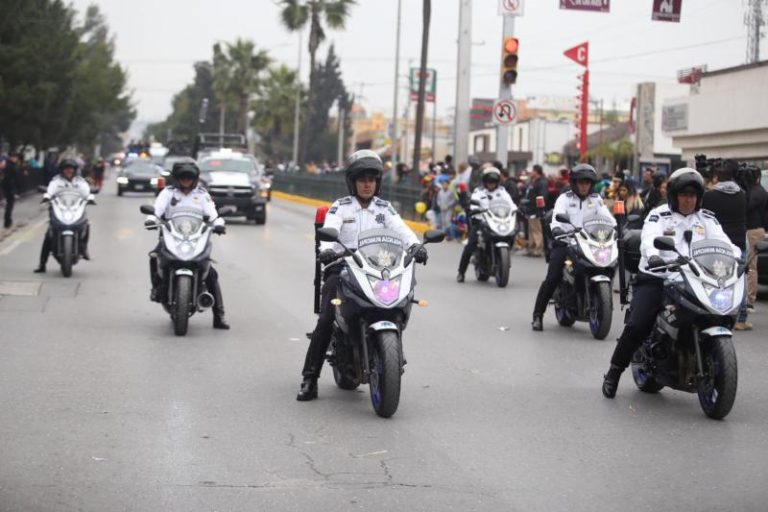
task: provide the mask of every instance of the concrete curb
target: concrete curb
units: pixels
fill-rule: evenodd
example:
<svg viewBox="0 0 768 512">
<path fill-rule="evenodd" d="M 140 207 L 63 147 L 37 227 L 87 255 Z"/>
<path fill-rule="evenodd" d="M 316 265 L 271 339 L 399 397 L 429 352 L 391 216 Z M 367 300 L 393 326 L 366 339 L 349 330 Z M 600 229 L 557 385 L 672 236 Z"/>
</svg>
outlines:
<svg viewBox="0 0 768 512">
<path fill-rule="evenodd" d="M 330 206 L 332 202 L 320 200 L 273 190 L 272 193 L 272 197 L 278 199 L 314 207 Z M 403 221 L 416 233 L 422 234 L 431 228 L 429 225 L 425 223 L 407 220 Z"/>
</svg>

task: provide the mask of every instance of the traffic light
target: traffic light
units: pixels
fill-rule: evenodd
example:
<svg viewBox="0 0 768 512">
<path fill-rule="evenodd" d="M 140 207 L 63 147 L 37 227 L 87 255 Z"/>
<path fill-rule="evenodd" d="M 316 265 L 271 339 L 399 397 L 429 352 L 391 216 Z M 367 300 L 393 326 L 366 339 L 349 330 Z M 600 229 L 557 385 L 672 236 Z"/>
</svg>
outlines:
<svg viewBox="0 0 768 512">
<path fill-rule="evenodd" d="M 518 74 L 517 70 L 519 42 L 518 38 L 514 37 L 506 37 L 504 40 L 502 55 L 502 83 L 509 86 L 516 83 Z"/>
</svg>

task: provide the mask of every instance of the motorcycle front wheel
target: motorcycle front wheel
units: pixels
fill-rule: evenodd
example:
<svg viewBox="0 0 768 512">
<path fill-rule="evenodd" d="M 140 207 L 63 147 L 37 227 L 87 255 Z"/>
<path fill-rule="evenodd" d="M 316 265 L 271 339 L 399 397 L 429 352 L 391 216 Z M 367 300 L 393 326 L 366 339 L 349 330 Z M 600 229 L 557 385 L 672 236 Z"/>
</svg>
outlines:
<svg viewBox="0 0 768 512">
<path fill-rule="evenodd" d="M 593 294 L 589 316 L 590 331 L 595 339 L 602 340 L 608 335 L 611 327 L 612 319 L 612 297 L 611 282 L 598 282 L 593 285 L 591 293 Z"/>
<path fill-rule="evenodd" d="M 72 236 L 62 236 L 62 246 L 61 269 L 64 277 L 71 277 L 72 273 L 73 260 L 74 256 L 74 241 Z"/>
<path fill-rule="evenodd" d="M 192 291 L 192 276 L 182 275 L 176 278 L 176 283 L 174 295 L 174 302 L 172 310 L 172 315 L 174 326 L 174 332 L 176 336 L 182 336 L 186 335 L 188 328 L 188 322 L 190 314 Z"/>
<path fill-rule="evenodd" d="M 374 334 L 374 342 L 372 347 L 371 360 L 370 391 L 372 405 L 377 415 L 381 417 L 391 417 L 396 411 L 399 405 L 401 382 L 401 351 L 399 333 L 391 331 L 385 331 Z"/>
<path fill-rule="evenodd" d="M 497 267 L 495 279 L 497 286 L 502 288 L 507 286 L 509 280 L 510 264 L 510 253 L 508 247 L 500 247 L 497 251 Z"/>
<path fill-rule="evenodd" d="M 698 387 L 698 397 L 702 409 L 707 416 L 714 419 L 722 419 L 731 411 L 736 397 L 738 374 L 735 350 L 730 336 L 721 336 L 702 343 L 702 355 L 704 370 L 704 378 Z"/>
</svg>

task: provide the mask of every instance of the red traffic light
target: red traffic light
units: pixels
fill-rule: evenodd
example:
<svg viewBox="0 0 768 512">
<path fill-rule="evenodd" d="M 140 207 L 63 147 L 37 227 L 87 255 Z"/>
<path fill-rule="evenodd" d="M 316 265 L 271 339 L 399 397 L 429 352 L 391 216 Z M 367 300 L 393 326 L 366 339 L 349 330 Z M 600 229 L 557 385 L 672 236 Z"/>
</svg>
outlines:
<svg viewBox="0 0 768 512">
<path fill-rule="evenodd" d="M 514 37 L 507 37 L 504 42 L 504 51 L 507 53 L 517 53 L 519 46 L 519 40 Z"/>
</svg>

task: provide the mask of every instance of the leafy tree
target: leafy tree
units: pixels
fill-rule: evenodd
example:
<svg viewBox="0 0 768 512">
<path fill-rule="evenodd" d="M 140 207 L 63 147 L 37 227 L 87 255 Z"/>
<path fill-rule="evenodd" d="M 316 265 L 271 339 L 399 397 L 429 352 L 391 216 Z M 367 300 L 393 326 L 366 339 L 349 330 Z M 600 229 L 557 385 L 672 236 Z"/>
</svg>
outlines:
<svg viewBox="0 0 768 512">
<path fill-rule="evenodd" d="M 309 123 L 312 116 L 313 97 L 316 87 L 316 53 L 319 46 L 325 38 L 324 24 L 333 29 L 343 29 L 351 7 L 356 4 L 356 0 L 278 0 L 281 7 L 281 20 L 284 26 L 291 32 L 300 31 L 309 23 L 310 29 L 308 48 L 310 56 L 310 76 L 309 89 L 307 94 L 309 109 L 306 118 L 299 159 L 300 163 L 304 163 L 309 141 L 307 136 L 311 133 Z"/>
</svg>

